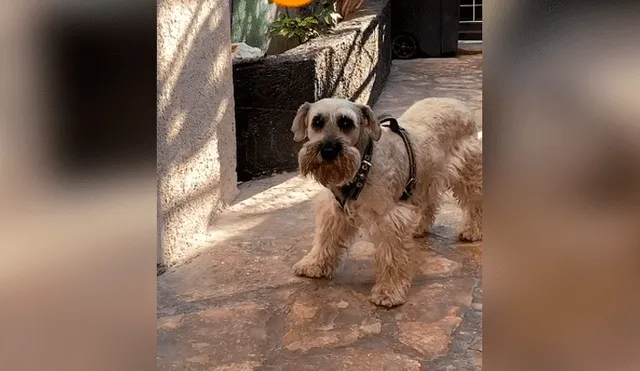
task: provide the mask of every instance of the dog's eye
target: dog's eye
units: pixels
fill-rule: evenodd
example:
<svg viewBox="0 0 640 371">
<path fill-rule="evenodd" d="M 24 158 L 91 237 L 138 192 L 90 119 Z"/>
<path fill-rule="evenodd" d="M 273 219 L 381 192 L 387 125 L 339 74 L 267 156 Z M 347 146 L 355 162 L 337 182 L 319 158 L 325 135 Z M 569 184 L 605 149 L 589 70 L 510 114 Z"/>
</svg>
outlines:
<svg viewBox="0 0 640 371">
<path fill-rule="evenodd" d="M 312 119 L 312 124 L 311 122 L 312 127 L 318 130 L 323 128 L 324 124 L 324 119 L 322 116 L 318 115 Z"/>
<path fill-rule="evenodd" d="M 355 126 L 353 120 L 347 117 L 340 117 L 337 123 L 339 128 L 343 130 L 349 130 L 353 128 Z"/>
</svg>

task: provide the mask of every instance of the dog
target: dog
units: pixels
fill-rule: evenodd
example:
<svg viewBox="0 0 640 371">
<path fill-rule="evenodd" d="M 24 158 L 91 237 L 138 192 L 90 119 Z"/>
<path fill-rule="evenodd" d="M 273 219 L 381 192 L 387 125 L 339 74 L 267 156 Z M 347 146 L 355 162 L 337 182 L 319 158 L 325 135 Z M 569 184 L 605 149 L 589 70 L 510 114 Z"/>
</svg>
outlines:
<svg viewBox="0 0 640 371">
<path fill-rule="evenodd" d="M 377 306 L 394 307 L 405 303 L 412 282 L 414 238 L 426 235 L 435 218 L 443 193 L 450 189 L 463 210 L 464 216 L 458 238 L 467 241 L 482 240 L 482 144 L 472 113 L 461 101 L 447 98 L 428 98 L 416 103 L 396 120 L 401 129 L 385 128 L 370 107 L 344 99 L 325 99 L 301 105 L 291 127 L 296 142 L 306 141 L 298 153 L 299 171 L 303 176 L 310 176 L 326 188 L 319 197 L 315 212 L 315 235 L 311 251 L 293 266 L 295 275 L 313 278 L 330 278 L 339 264 L 344 251 L 349 248 L 360 227 L 366 229 L 375 247 L 375 283 L 369 299 Z"/>
</svg>

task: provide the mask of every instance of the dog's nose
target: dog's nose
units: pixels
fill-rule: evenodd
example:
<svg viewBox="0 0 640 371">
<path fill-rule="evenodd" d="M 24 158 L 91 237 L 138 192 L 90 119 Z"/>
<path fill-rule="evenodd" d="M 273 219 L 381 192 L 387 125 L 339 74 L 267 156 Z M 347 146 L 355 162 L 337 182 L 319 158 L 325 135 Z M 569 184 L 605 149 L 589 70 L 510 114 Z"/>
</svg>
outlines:
<svg viewBox="0 0 640 371">
<path fill-rule="evenodd" d="M 321 156 L 324 160 L 329 161 L 335 160 L 339 154 L 341 150 L 341 146 L 339 142 L 334 140 L 326 140 L 322 145 L 320 151 Z"/>
</svg>

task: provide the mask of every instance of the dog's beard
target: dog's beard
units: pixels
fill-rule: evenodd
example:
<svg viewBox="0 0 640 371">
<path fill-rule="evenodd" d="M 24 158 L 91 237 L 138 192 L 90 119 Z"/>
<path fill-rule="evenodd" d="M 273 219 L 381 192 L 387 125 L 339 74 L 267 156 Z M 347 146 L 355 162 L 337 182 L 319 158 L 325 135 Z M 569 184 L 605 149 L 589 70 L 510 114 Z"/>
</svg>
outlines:
<svg viewBox="0 0 640 371">
<path fill-rule="evenodd" d="M 342 143 L 342 150 L 336 159 L 330 162 L 323 159 L 320 154 L 321 142 L 306 143 L 298 154 L 300 173 L 305 176 L 311 175 L 314 179 L 325 187 L 347 185 L 355 175 L 360 165 L 361 156 L 358 150 L 354 147 L 350 146 L 346 143 Z"/>
</svg>

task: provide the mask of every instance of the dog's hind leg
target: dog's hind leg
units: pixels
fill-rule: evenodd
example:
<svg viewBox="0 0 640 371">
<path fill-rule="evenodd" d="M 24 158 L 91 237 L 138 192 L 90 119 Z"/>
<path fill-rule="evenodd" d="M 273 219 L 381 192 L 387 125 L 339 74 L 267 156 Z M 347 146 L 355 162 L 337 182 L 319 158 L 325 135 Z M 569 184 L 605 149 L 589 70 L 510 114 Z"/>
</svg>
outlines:
<svg viewBox="0 0 640 371">
<path fill-rule="evenodd" d="M 411 235 L 414 212 L 407 205 L 397 204 L 391 211 L 382 216 L 372 228 L 372 237 L 375 244 L 375 267 L 376 283 L 372 290 L 371 301 L 376 305 L 388 307 L 392 307 L 405 303 L 410 288 L 413 272 L 412 259 L 412 250 L 414 246 Z"/>
<path fill-rule="evenodd" d="M 471 199 L 466 195 L 458 199 L 464 213 L 462 223 L 458 236 L 461 241 L 479 241 L 483 239 L 483 214 L 482 203 Z"/>
<path fill-rule="evenodd" d="M 347 218 L 347 216 L 340 208 L 330 192 L 316 206 L 316 222 L 315 234 L 312 248 L 310 252 L 297 263 L 293 267 L 294 273 L 299 276 L 314 278 L 331 278 L 332 274 L 339 263 L 342 256 L 343 251 L 349 248 L 357 232 L 357 228 Z"/>
<path fill-rule="evenodd" d="M 463 144 L 460 153 L 462 162 L 458 169 L 457 173 L 451 183 L 451 188 L 455 197 L 464 212 L 462 224 L 459 233 L 459 239 L 465 241 L 477 241 L 482 240 L 483 236 L 482 178 L 482 152 L 480 140 L 471 140 Z"/>
<path fill-rule="evenodd" d="M 418 206 L 420 207 L 418 219 L 415 225 L 413 233 L 413 238 L 420 238 L 424 237 L 428 234 L 431 227 L 435 221 L 436 215 L 439 209 L 441 200 L 441 191 L 434 185 L 430 186 L 420 198 Z"/>
</svg>

